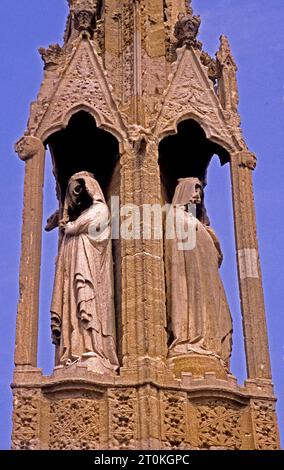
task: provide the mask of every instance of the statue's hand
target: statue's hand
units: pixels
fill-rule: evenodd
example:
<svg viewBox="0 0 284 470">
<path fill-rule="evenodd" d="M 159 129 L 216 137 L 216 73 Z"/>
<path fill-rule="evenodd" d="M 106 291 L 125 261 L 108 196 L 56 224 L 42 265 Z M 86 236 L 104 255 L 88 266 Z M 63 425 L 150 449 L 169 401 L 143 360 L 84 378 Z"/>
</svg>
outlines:
<svg viewBox="0 0 284 470">
<path fill-rule="evenodd" d="M 59 316 L 57 314 L 53 313 L 52 312 L 51 319 L 51 326 L 52 340 L 53 344 L 58 345 L 60 341 L 61 333 L 61 320 Z"/>
<path fill-rule="evenodd" d="M 65 221 L 61 220 L 59 223 L 59 227 L 62 232 L 64 233 L 66 228 L 66 224 L 67 225 Z"/>
<path fill-rule="evenodd" d="M 52 214 L 47 220 L 47 223 L 45 227 L 45 231 L 49 232 L 58 227 L 59 223 L 59 212 L 58 210 Z"/>
</svg>

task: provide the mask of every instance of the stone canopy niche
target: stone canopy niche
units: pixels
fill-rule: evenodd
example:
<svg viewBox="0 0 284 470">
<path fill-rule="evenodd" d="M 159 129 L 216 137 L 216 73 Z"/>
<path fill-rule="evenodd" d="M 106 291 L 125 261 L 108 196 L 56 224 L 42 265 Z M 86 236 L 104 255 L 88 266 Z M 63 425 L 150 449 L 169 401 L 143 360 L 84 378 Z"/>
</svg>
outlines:
<svg viewBox="0 0 284 470">
<path fill-rule="evenodd" d="M 204 194 L 207 181 L 207 170 L 212 157 L 217 153 L 222 164 L 229 162 L 230 156 L 225 149 L 209 140 L 199 124 L 190 118 L 178 124 L 176 134 L 164 138 L 159 144 L 159 160 L 161 175 L 161 186 L 165 201 L 172 204 L 172 213 L 175 217 L 176 233 L 172 238 L 167 232 L 168 220 L 166 224 L 164 246 L 167 305 L 168 359 L 177 375 L 186 371 L 196 375 L 204 373 L 210 368 L 220 379 L 230 372 L 230 359 L 232 352 L 232 341 L 233 327 L 231 314 L 219 271 L 223 259 L 223 255 L 219 240 L 211 225 L 206 211 Z M 179 236 L 179 230 L 184 230 L 184 234 Z M 182 220 L 182 226 L 178 227 L 179 220 Z"/>
<path fill-rule="evenodd" d="M 198 39 L 201 18 L 194 13 L 189 0 L 120 0 L 68 0 L 70 10 L 62 45 L 54 44 L 39 50 L 44 62 L 44 77 L 37 99 L 32 104 L 27 130 L 16 145 L 16 150 L 25 167 L 22 243 L 15 350 L 13 433 L 13 449 L 279 449 L 279 440 L 268 343 L 262 282 L 257 240 L 252 173 L 256 166 L 256 157 L 248 148 L 242 134 L 238 109 L 237 67 L 227 38 L 222 35 L 216 57 L 210 57 Z M 235 229 L 236 254 L 247 366 L 247 381 L 240 385 L 230 371 L 232 324 L 224 290 L 218 271 L 222 258 L 218 239 L 207 218 L 204 197 L 207 168 L 214 154 L 230 165 Z M 51 330 L 56 349 L 55 367 L 50 376 L 43 375 L 37 360 L 41 253 L 45 146 L 50 147 L 60 210 L 48 223 L 60 233 L 51 308 Z M 176 215 L 183 216 L 188 228 L 195 222 L 196 246 L 178 251 L 175 237 L 167 237 L 162 215 L 151 225 L 152 210 L 160 210 L 165 202 L 173 204 Z M 119 225 L 131 229 L 134 223 L 138 231 L 127 237 L 121 229 L 116 240 L 109 237 L 115 223 L 109 216 L 112 195 L 120 198 Z M 188 209 L 190 200 L 199 207 L 192 219 Z M 143 216 L 150 210 L 150 219 Z"/>
<path fill-rule="evenodd" d="M 179 123 L 177 127 L 177 133 L 166 137 L 159 143 L 159 162 L 161 174 L 162 188 L 166 201 L 171 202 L 178 179 L 190 176 L 198 178 L 206 184 L 207 169 L 210 163 L 211 159 L 215 154 L 219 156 L 222 166 L 230 161 L 230 156 L 227 150 L 206 138 L 206 134 L 200 125 L 192 119 L 188 119 Z"/>
<path fill-rule="evenodd" d="M 66 128 L 51 135 L 45 142 L 48 146 L 52 154 L 55 174 L 60 190 L 61 203 L 63 203 L 68 182 L 70 177 L 74 174 L 80 171 L 88 171 L 95 175 L 107 198 L 109 189 L 115 185 L 119 189 L 119 181 L 115 182 L 114 178 L 119 177 L 119 160 L 119 145 L 117 139 L 108 132 L 98 128 L 94 119 L 91 115 L 81 110 L 72 116 Z"/>
<path fill-rule="evenodd" d="M 111 210 L 111 196 L 119 197 L 120 193 L 120 166 L 119 145 L 117 140 L 112 134 L 97 127 L 95 120 L 90 114 L 84 111 L 80 111 L 72 115 L 66 128 L 53 134 L 47 139 L 45 143 L 49 148 L 52 156 L 53 164 L 53 169 L 56 180 L 57 190 L 57 195 L 59 199 L 59 220 L 63 219 L 64 203 L 68 183 L 72 175 L 82 172 L 88 172 L 94 175 L 100 186 L 103 191 L 106 201 Z M 119 240 L 113 240 L 112 243 L 113 274 L 115 286 L 114 303 L 116 330 L 116 336 L 118 351 L 121 351 L 121 266 L 120 245 Z M 51 216 L 46 227 L 47 231 L 55 228 L 53 224 L 53 217 Z M 57 361 L 58 351 L 58 345 L 56 345 L 55 361 Z"/>
</svg>

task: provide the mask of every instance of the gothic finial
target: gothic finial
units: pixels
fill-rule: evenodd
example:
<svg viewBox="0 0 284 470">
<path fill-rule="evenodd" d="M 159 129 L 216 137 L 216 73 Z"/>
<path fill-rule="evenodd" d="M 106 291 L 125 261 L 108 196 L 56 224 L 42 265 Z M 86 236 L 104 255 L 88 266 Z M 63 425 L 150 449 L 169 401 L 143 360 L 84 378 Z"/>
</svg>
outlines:
<svg viewBox="0 0 284 470">
<path fill-rule="evenodd" d="M 186 8 L 186 13 L 179 13 L 177 22 L 175 26 L 174 34 L 177 40 L 176 47 L 181 47 L 185 45 L 193 46 L 201 49 L 202 46 L 200 42 L 196 40 L 200 26 L 201 22 L 200 16 L 196 16 L 193 14 L 193 10 L 191 6 L 191 1 L 189 1 Z"/>
<path fill-rule="evenodd" d="M 96 28 L 97 21 L 100 19 L 104 6 L 104 0 L 67 0 L 70 10 L 65 38 L 65 42 L 71 37 L 73 37 L 72 31 L 77 31 L 78 36 L 78 32 L 90 36 L 92 36 Z"/>
<path fill-rule="evenodd" d="M 236 72 L 237 74 L 237 66 L 234 60 L 229 43 L 227 36 L 222 35 L 220 38 L 220 46 L 219 50 L 216 55 L 217 65 L 219 72 L 218 94 L 220 101 L 222 105 L 225 110 L 230 111 L 236 114 L 238 113 L 238 107 L 239 99 L 237 81 Z"/>
<path fill-rule="evenodd" d="M 218 52 L 217 53 L 217 58 L 220 64 L 223 65 L 230 65 L 234 67 L 237 72 L 237 66 L 234 59 L 232 54 L 230 45 L 227 36 L 223 35 L 221 35 L 220 40 L 220 47 Z"/>
</svg>

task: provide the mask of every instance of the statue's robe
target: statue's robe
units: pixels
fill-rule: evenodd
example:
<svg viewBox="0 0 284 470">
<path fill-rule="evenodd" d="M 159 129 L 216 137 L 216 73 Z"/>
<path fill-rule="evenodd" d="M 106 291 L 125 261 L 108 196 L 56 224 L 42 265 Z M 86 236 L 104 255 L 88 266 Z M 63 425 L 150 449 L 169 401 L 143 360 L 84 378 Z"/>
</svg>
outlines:
<svg viewBox="0 0 284 470">
<path fill-rule="evenodd" d="M 219 249 L 219 243 L 212 229 L 203 224 L 191 214 L 185 211 L 185 207 L 176 207 L 174 211 L 177 220 L 183 220 L 184 230 L 193 236 L 192 225 L 197 236 L 193 248 L 183 250 L 181 241 L 179 237 L 166 241 L 167 294 L 169 318 L 169 330 L 172 336 L 172 341 L 170 347 L 170 356 L 193 353 L 204 354 L 211 354 L 220 358 L 228 368 L 232 346 L 232 322 L 228 304 L 219 272 L 219 267 L 222 255 Z"/>
<path fill-rule="evenodd" d="M 92 206 L 86 210 L 73 222 L 69 222 L 66 226 L 65 234 L 62 240 L 57 262 L 52 304 L 51 309 L 52 318 L 55 322 L 60 318 L 61 326 L 61 335 L 58 348 L 59 363 L 63 365 L 77 360 L 83 357 L 94 357 L 98 358 L 103 367 L 112 370 L 117 370 L 118 362 L 116 352 L 114 304 L 113 299 L 113 276 L 112 272 L 113 266 L 111 246 L 108 208 L 104 202 L 95 202 Z M 105 228 L 98 237 L 95 229 L 100 223 Z"/>
</svg>

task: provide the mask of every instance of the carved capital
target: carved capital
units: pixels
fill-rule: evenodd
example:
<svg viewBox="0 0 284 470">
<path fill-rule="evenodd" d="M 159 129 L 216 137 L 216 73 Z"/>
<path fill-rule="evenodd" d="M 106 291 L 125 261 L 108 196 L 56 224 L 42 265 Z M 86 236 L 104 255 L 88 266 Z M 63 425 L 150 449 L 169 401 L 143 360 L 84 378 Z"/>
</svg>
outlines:
<svg viewBox="0 0 284 470">
<path fill-rule="evenodd" d="M 247 168 L 251 170 L 253 170 L 256 168 L 257 160 L 256 155 L 251 152 L 241 152 L 239 153 L 238 154 L 238 164 L 240 167 Z"/>
<path fill-rule="evenodd" d="M 57 44 L 51 44 L 47 49 L 43 48 L 40 48 L 39 51 L 46 68 L 51 65 L 60 65 L 61 62 L 63 57 L 63 51 L 61 47 Z"/>
<path fill-rule="evenodd" d="M 25 161 L 32 158 L 39 153 L 43 151 L 44 153 L 44 148 L 43 144 L 39 138 L 32 136 L 24 136 L 17 142 L 15 146 L 15 150 L 18 154 L 19 158 L 23 161 Z"/>
<path fill-rule="evenodd" d="M 146 150 L 149 142 L 152 136 L 152 134 L 151 130 L 138 125 L 134 125 L 129 127 L 128 134 L 130 143 L 136 154 L 143 155 L 146 153 Z"/>
</svg>

